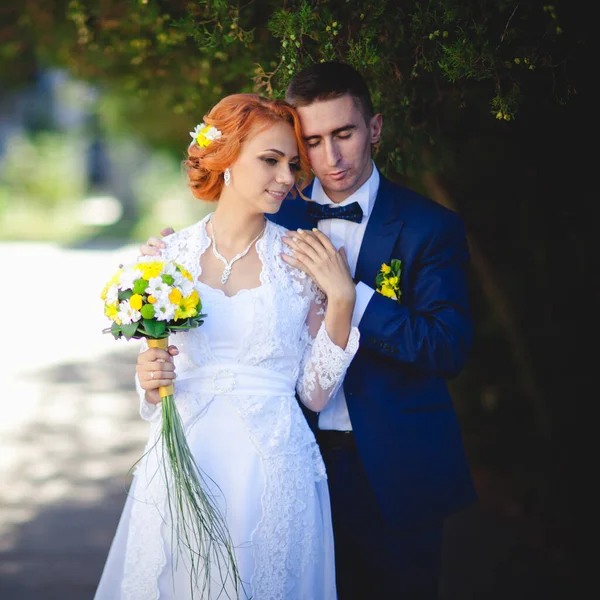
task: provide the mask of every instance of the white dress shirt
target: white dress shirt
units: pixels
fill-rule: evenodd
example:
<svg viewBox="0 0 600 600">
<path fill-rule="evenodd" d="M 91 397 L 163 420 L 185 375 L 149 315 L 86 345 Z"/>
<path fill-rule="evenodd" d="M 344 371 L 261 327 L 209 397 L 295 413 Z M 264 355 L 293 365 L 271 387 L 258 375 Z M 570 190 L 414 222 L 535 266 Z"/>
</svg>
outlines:
<svg viewBox="0 0 600 600">
<path fill-rule="evenodd" d="M 331 219 L 319 220 L 318 229 L 326 235 L 337 249 L 344 245 L 351 273 L 354 278 L 361 245 L 366 229 L 369 217 L 373 208 L 379 187 L 380 177 L 377 169 L 373 162 L 373 170 L 369 179 L 355 192 L 349 197 L 336 206 L 344 206 L 357 201 L 363 210 L 363 217 L 361 223 L 340 219 Z M 348 431 L 352 428 L 342 383 L 338 392 L 319 415 L 318 423 L 319 429 Z M 358 326 L 366 308 L 375 290 L 361 281 L 356 285 L 356 301 L 352 319 L 352 326 Z M 311 200 L 320 204 L 334 204 L 325 193 L 319 180 L 315 178 L 312 189 Z"/>
</svg>

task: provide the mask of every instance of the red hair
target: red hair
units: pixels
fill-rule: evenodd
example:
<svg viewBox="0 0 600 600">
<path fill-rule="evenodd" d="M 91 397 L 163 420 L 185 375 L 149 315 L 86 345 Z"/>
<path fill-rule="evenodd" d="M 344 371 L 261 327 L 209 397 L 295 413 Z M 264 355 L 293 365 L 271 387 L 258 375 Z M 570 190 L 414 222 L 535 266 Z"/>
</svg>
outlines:
<svg viewBox="0 0 600 600">
<path fill-rule="evenodd" d="M 302 136 L 299 118 L 293 107 L 283 100 L 270 100 L 255 94 L 234 94 L 226 97 L 216 104 L 204 118 L 204 123 L 215 127 L 222 132 L 221 137 L 212 141 L 205 149 L 192 142 L 188 149 L 188 155 L 185 165 L 191 190 L 195 197 L 212 202 L 219 198 L 224 184 L 223 176 L 224 170 L 237 160 L 242 146 L 256 126 L 263 126 L 261 131 L 278 122 L 288 123 L 293 129 L 297 140 L 300 168 L 296 175 L 296 188 L 301 192 L 310 180 L 310 167 Z"/>
</svg>

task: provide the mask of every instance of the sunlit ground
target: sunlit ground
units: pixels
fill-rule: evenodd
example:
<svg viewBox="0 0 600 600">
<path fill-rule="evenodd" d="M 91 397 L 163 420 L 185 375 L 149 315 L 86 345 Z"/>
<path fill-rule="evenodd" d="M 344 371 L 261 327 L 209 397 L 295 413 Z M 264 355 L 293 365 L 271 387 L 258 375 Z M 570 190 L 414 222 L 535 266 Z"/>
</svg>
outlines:
<svg viewBox="0 0 600 600">
<path fill-rule="evenodd" d="M 123 503 L 129 469 L 140 455 L 147 432 L 147 424 L 139 419 L 133 379 L 137 342 L 119 342 L 100 332 L 106 324 L 99 295 L 104 283 L 120 263 L 136 257 L 135 247 L 108 251 L 69 251 L 52 244 L 0 244 L 2 292 L 0 298 L 3 334 L 2 369 L 2 392 L 0 401 L 0 595 L 3 600 L 91 598 Z"/>
</svg>

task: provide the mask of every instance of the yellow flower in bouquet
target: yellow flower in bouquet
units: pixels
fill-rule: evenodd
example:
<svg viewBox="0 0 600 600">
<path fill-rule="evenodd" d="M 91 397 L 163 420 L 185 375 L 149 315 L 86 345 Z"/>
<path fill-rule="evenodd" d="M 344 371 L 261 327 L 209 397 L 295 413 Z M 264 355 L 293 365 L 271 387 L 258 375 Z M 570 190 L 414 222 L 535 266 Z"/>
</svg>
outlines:
<svg viewBox="0 0 600 600">
<path fill-rule="evenodd" d="M 376 277 L 376 291 L 389 298 L 400 302 L 400 298 L 402 293 L 400 289 L 401 265 L 401 261 L 397 259 L 392 259 L 390 266 L 384 263 Z"/>
<path fill-rule="evenodd" d="M 199 587 L 202 597 L 210 593 L 210 566 L 227 569 L 227 575 L 220 574 L 224 582 L 229 576 L 236 582 L 240 581 L 232 544 L 226 523 L 211 495 L 207 493 L 208 487 L 188 445 L 181 419 L 174 400 L 174 385 L 159 388 L 162 411 L 162 428 L 160 433 L 163 451 L 168 503 L 178 550 L 187 550 L 191 566 L 192 587 Z M 101 293 L 105 316 L 113 323 L 102 332 L 110 333 L 117 339 L 147 339 L 148 347 L 168 348 L 168 338 L 171 333 L 183 332 L 201 325 L 206 315 L 202 314 L 202 303 L 190 272 L 175 262 L 145 257 L 135 263 L 123 266 L 109 279 Z M 200 586 L 197 581 L 199 577 L 204 578 Z"/>
</svg>

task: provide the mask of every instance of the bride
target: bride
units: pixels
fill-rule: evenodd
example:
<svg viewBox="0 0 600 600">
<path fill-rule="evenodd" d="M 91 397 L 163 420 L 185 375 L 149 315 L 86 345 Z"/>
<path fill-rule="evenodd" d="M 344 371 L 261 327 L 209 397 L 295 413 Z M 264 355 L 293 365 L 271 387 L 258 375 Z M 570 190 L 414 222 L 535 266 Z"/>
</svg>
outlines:
<svg viewBox="0 0 600 600">
<path fill-rule="evenodd" d="M 198 199 L 217 201 L 215 211 L 199 222 L 167 238 L 163 258 L 177 261 L 192 273 L 207 316 L 202 327 L 175 335 L 168 350 L 144 349 L 138 357 L 136 384 L 140 395 L 142 417 L 152 423 L 147 452 L 136 473 L 94 600 L 190 600 L 202 597 L 190 584 L 189 567 L 171 539 L 167 494 L 155 441 L 160 430 L 159 387 L 175 383 L 176 401 L 196 463 L 208 477 L 228 526 L 242 583 L 237 588 L 214 586 L 212 597 L 264 600 L 336 600 L 333 538 L 325 469 L 312 433 L 296 399 L 296 393 L 309 410 L 321 411 L 336 391 L 358 347 L 358 330 L 350 326 L 356 293 L 343 248 L 339 253 L 319 231 L 288 232 L 264 217 L 276 213 L 292 188 L 302 189 L 310 172 L 297 116 L 289 104 L 240 93 L 221 99 L 192 134 L 186 165 L 191 190 Z"/>
</svg>

